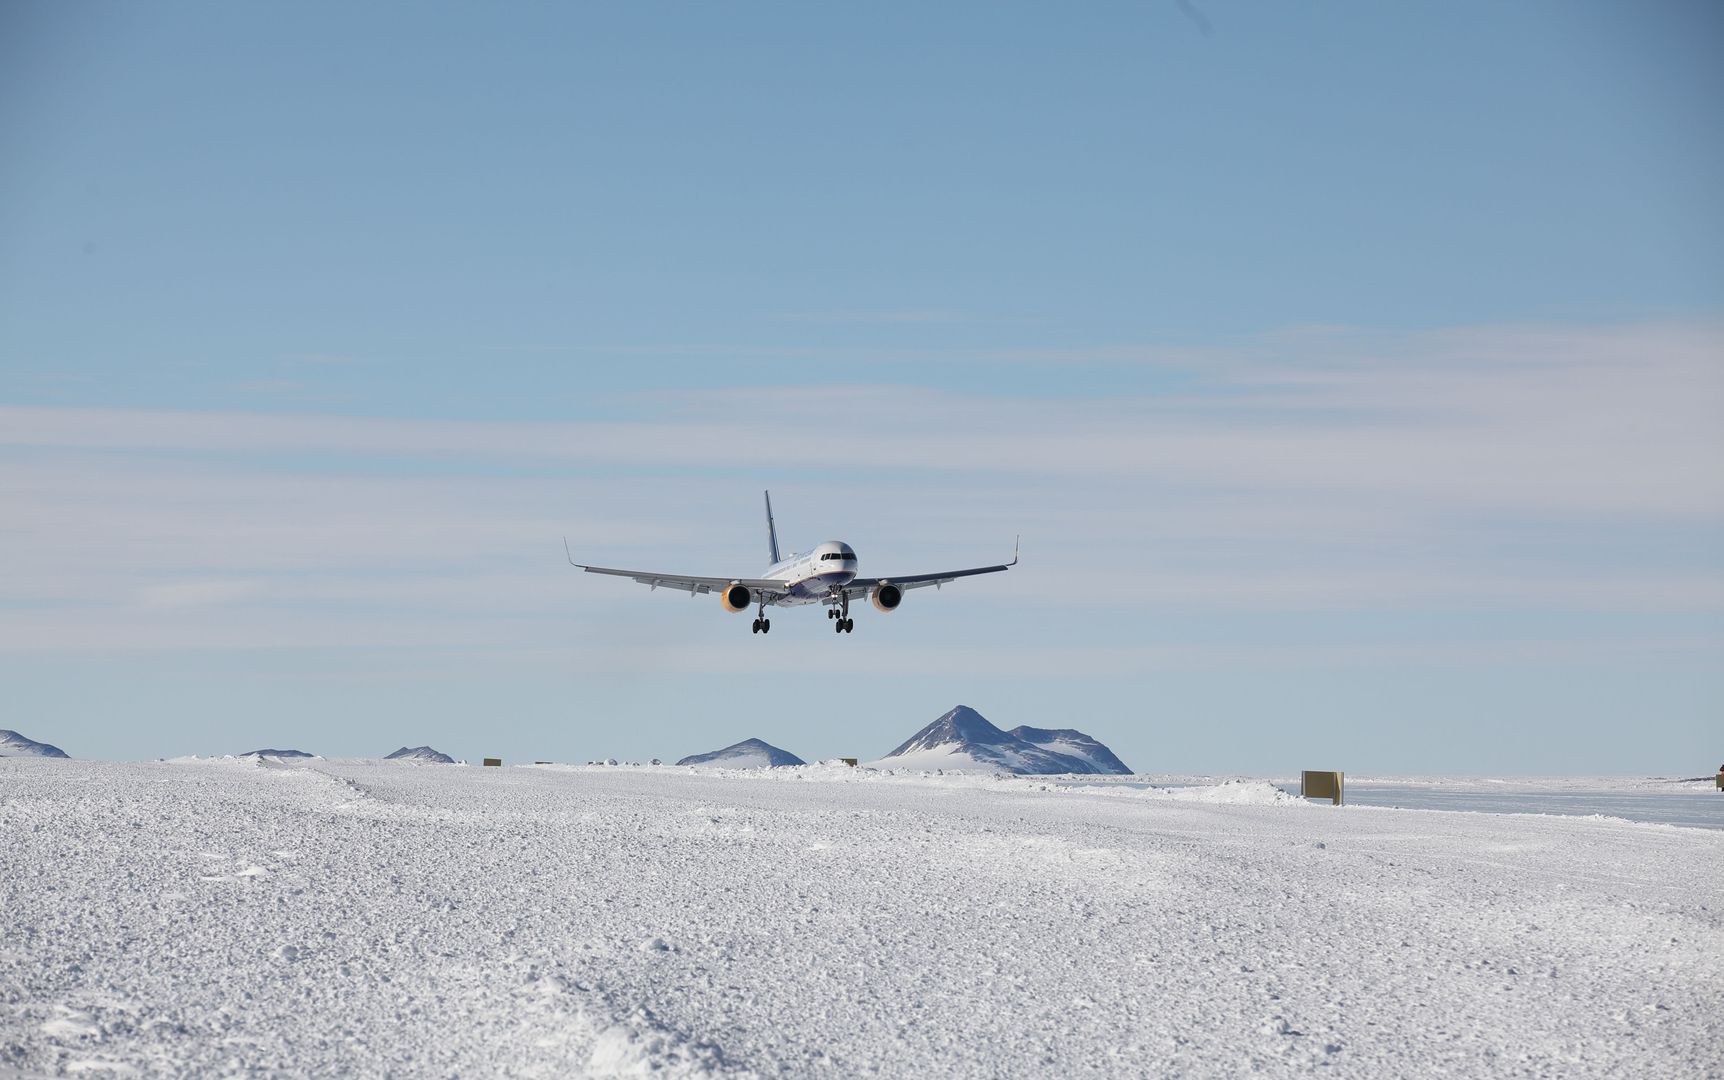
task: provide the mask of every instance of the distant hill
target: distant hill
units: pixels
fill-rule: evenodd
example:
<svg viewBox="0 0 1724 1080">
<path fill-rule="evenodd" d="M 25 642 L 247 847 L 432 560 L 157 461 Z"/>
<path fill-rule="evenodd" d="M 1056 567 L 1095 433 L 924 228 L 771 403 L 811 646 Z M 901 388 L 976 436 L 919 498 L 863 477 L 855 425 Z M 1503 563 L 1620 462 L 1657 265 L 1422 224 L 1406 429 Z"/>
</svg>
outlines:
<svg viewBox="0 0 1724 1080">
<path fill-rule="evenodd" d="M 1079 731 L 1020 728 L 1011 733 L 999 729 L 971 707 L 960 705 L 933 721 L 874 765 L 885 768 L 1000 771 L 1029 775 L 1087 774 L 1130 771 L 1102 744 Z"/>
<path fill-rule="evenodd" d="M 733 768 L 746 768 L 796 766 L 807 764 L 799 757 L 756 738 L 751 738 L 716 751 L 688 756 L 678 761 L 677 765 L 709 765 Z"/>
<path fill-rule="evenodd" d="M 68 754 L 56 746 L 33 740 L 15 731 L 0 728 L 0 757 L 26 757 L 69 758 Z"/>
<path fill-rule="evenodd" d="M 428 746 L 410 747 L 403 747 L 387 755 L 385 760 L 407 760 L 434 763 L 452 764 L 456 761 L 450 756 Z"/>
<path fill-rule="evenodd" d="M 239 756 L 248 756 L 286 758 L 311 758 L 317 755 L 294 749 L 261 749 L 248 752 Z"/>
<path fill-rule="evenodd" d="M 1132 772 L 1109 748 L 1085 733 L 1072 729 L 1046 729 L 1018 726 L 1007 733 L 1054 753 L 1087 761 L 1096 773 L 1109 774 L 1128 774 Z"/>
</svg>

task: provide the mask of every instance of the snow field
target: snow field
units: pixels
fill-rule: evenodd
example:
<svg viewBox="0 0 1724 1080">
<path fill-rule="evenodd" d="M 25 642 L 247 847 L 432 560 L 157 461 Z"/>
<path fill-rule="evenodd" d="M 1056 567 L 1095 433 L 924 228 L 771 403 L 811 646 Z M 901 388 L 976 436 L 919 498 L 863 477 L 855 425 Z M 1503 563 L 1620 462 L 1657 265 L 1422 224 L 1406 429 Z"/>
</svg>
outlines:
<svg viewBox="0 0 1724 1080">
<path fill-rule="evenodd" d="M 891 775 L 828 765 L 749 772 L 656 768 L 462 768 L 374 762 L 221 760 L 127 765 L 10 759 L 0 763 L 0 1069 L 32 1074 L 556 1075 L 1233 1076 L 1251 1072 L 1345 1076 L 1724 1076 L 1724 833 L 1595 819 L 1461 814 L 1305 804 L 1259 782 L 1163 791 L 1093 790 L 1033 778 Z"/>
</svg>

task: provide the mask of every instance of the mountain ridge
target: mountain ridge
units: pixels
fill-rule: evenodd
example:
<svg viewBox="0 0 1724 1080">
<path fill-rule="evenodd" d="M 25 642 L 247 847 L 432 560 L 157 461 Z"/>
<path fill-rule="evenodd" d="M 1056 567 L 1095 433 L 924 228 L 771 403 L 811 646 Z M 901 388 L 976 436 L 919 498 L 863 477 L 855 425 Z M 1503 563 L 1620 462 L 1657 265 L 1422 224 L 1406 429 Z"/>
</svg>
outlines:
<svg viewBox="0 0 1724 1080">
<path fill-rule="evenodd" d="M 1089 762 L 1097 773 L 1129 774 L 1133 771 L 1105 745 L 1091 736 L 1075 729 L 1044 729 L 1021 725 L 1006 733 L 1065 756 L 1080 758 Z"/>
<path fill-rule="evenodd" d="M 399 760 L 446 764 L 452 764 L 456 762 L 451 756 L 436 750 L 428 745 L 424 745 L 416 747 L 403 746 L 399 749 L 385 756 L 384 760 Z"/>
<path fill-rule="evenodd" d="M 926 726 L 872 765 L 876 767 L 934 768 L 945 769 L 985 768 L 1023 775 L 1126 773 L 1130 770 L 1099 741 L 1074 729 L 1042 729 L 1023 726 L 1009 733 L 997 727 L 970 706 L 958 705 Z"/>
<path fill-rule="evenodd" d="M 31 739 L 16 731 L 8 729 L 0 729 L 0 757 L 36 757 L 69 759 L 70 755 L 54 745 Z"/>
<path fill-rule="evenodd" d="M 750 738 L 718 750 L 687 756 L 677 761 L 676 765 L 717 765 L 736 768 L 779 767 L 806 765 L 805 761 L 797 756 L 757 738 Z"/>
</svg>

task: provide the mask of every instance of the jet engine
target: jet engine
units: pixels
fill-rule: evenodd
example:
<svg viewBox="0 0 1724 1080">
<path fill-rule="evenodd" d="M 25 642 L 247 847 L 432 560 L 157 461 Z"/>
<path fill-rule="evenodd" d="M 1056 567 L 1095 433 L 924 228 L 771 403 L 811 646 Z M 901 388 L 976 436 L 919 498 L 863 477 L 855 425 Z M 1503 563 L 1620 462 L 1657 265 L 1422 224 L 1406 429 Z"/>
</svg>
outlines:
<svg viewBox="0 0 1724 1080">
<path fill-rule="evenodd" d="M 752 599 L 751 590 L 746 586 L 734 583 L 721 590 L 721 601 L 726 611 L 733 613 L 744 611 L 749 607 Z"/>
<path fill-rule="evenodd" d="M 894 610 L 900 605 L 902 598 L 902 591 L 900 587 L 889 583 L 882 583 L 870 591 L 870 599 L 873 605 L 882 612 L 889 612 Z"/>
</svg>

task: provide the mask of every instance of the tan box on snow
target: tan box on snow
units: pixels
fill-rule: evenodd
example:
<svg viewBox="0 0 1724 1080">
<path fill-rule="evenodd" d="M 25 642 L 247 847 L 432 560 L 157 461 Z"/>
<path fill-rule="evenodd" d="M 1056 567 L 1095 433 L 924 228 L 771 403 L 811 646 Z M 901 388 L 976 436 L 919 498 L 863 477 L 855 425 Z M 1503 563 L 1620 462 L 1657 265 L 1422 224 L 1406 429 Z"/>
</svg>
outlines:
<svg viewBox="0 0 1724 1080">
<path fill-rule="evenodd" d="M 1334 805 L 1341 805 L 1344 800 L 1344 772 L 1303 771 L 1301 775 L 1301 793 L 1303 797 L 1312 799 L 1325 798 L 1331 799 Z"/>
</svg>

